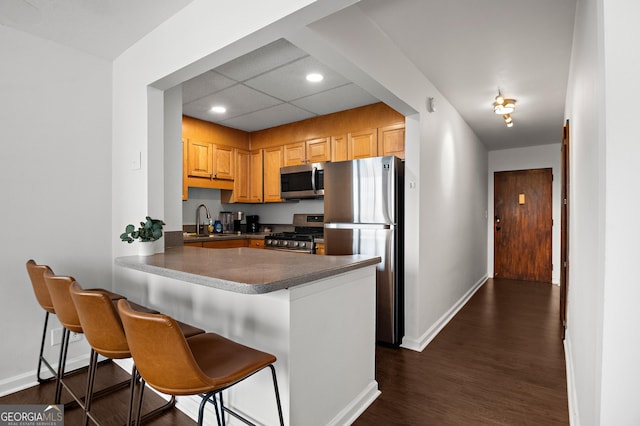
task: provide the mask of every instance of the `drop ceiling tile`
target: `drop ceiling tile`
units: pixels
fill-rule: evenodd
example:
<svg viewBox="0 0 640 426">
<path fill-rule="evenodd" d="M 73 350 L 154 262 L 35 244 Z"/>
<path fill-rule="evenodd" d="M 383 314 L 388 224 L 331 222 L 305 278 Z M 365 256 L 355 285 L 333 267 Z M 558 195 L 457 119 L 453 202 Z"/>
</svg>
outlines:
<svg viewBox="0 0 640 426">
<path fill-rule="evenodd" d="M 199 116 L 204 114 L 210 116 L 210 121 L 217 122 L 267 108 L 281 103 L 281 101 L 240 84 L 238 84 L 214 94 L 204 97 L 192 102 L 183 105 L 183 113 L 190 116 L 196 116 L 192 114 Z M 215 105 L 224 105 L 227 109 L 226 113 L 222 114 L 214 114 L 209 112 L 210 108 Z"/>
<path fill-rule="evenodd" d="M 256 131 L 313 117 L 314 114 L 289 104 L 282 104 L 275 106 L 238 117 L 233 118 L 219 122 L 223 125 L 247 131 Z"/>
<path fill-rule="evenodd" d="M 354 84 L 350 83 L 339 87 L 293 101 L 291 103 L 301 108 L 319 115 L 323 115 L 371 104 L 372 104 L 380 101 L 367 92 Z"/>
<path fill-rule="evenodd" d="M 188 103 L 213 93 L 218 92 L 235 84 L 235 81 L 213 71 L 208 71 L 183 83 L 182 86 L 182 99 L 183 103 Z"/>
<path fill-rule="evenodd" d="M 280 39 L 276 41 L 220 66 L 214 70 L 221 74 L 238 81 L 243 81 L 261 74 L 288 63 L 302 57 L 307 56 L 307 53 L 299 49 L 284 39 Z"/>
<path fill-rule="evenodd" d="M 256 77 L 245 82 L 245 84 L 256 89 L 269 94 L 284 101 L 289 101 L 307 96 L 349 83 L 346 79 L 315 59 L 309 56 Z M 306 75 L 312 72 L 323 74 L 324 78 L 321 82 L 313 83 L 306 81 Z"/>
</svg>

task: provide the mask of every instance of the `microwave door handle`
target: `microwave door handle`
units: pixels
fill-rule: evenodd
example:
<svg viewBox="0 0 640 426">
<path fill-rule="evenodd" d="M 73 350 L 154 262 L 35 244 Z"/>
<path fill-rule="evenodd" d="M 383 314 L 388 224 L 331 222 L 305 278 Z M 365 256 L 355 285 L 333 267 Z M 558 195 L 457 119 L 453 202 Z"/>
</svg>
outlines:
<svg viewBox="0 0 640 426">
<path fill-rule="evenodd" d="M 316 192 L 317 194 L 316 187 L 316 176 L 317 168 L 315 167 L 313 167 L 311 178 L 312 189 L 315 195 Z"/>
</svg>

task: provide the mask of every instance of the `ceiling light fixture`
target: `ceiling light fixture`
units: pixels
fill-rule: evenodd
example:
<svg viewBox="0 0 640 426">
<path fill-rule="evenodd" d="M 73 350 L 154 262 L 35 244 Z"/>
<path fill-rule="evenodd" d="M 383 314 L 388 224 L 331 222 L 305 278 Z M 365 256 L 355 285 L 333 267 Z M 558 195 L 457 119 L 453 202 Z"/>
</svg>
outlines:
<svg viewBox="0 0 640 426">
<path fill-rule="evenodd" d="M 495 98 L 495 100 L 493 104 L 493 108 L 495 113 L 501 115 L 510 114 L 514 112 L 516 104 L 516 102 L 514 99 L 506 98 L 501 94 L 500 90 L 498 90 L 498 94 Z"/>
<path fill-rule="evenodd" d="M 323 80 L 323 75 L 318 73 L 311 73 L 306 76 L 307 81 L 312 82 L 319 82 Z"/>
<path fill-rule="evenodd" d="M 504 120 L 508 128 L 513 126 L 513 120 L 510 114 L 506 114 L 504 115 L 503 116 Z"/>
<path fill-rule="evenodd" d="M 221 114 L 226 112 L 226 108 L 223 106 L 213 106 L 210 110 L 211 112 Z"/>
</svg>

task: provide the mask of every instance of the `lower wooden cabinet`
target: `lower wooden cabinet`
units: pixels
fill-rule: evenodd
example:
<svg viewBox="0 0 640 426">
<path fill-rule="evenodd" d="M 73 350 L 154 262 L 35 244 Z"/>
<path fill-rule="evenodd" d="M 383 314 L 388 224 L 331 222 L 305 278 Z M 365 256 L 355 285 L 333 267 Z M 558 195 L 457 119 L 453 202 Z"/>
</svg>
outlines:
<svg viewBox="0 0 640 426">
<path fill-rule="evenodd" d="M 316 254 L 319 255 L 325 255 L 325 244 L 323 243 L 316 243 Z"/>
<path fill-rule="evenodd" d="M 198 247 L 209 248 L 219 248 L 217 249 L 226 248 L 251 247 L 252 248 L 264 248 L 264 239 L 240 238 L 236 239 L 229 239 L 213 241 L 184 242 L 184 246 Z"/>
</svg>

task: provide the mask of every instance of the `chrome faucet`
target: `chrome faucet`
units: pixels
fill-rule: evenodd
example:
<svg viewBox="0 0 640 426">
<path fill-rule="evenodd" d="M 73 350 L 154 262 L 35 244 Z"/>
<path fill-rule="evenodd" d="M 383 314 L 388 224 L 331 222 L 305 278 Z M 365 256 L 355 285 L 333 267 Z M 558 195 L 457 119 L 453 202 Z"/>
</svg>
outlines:
<svg viewBox="0 0 640 426">
<path fill-rule="evenodd" d="M 200 210 L 203 206 L 206 212 L 206 217 L 207 219 L 211 219 L 210 211 L 209 210 L 204 204 L 200 204 L 197 208 L 196 213 L 196 235 L 201 235 L 200 230 L 201 223 L 200 222 Z"/>
</svg>

